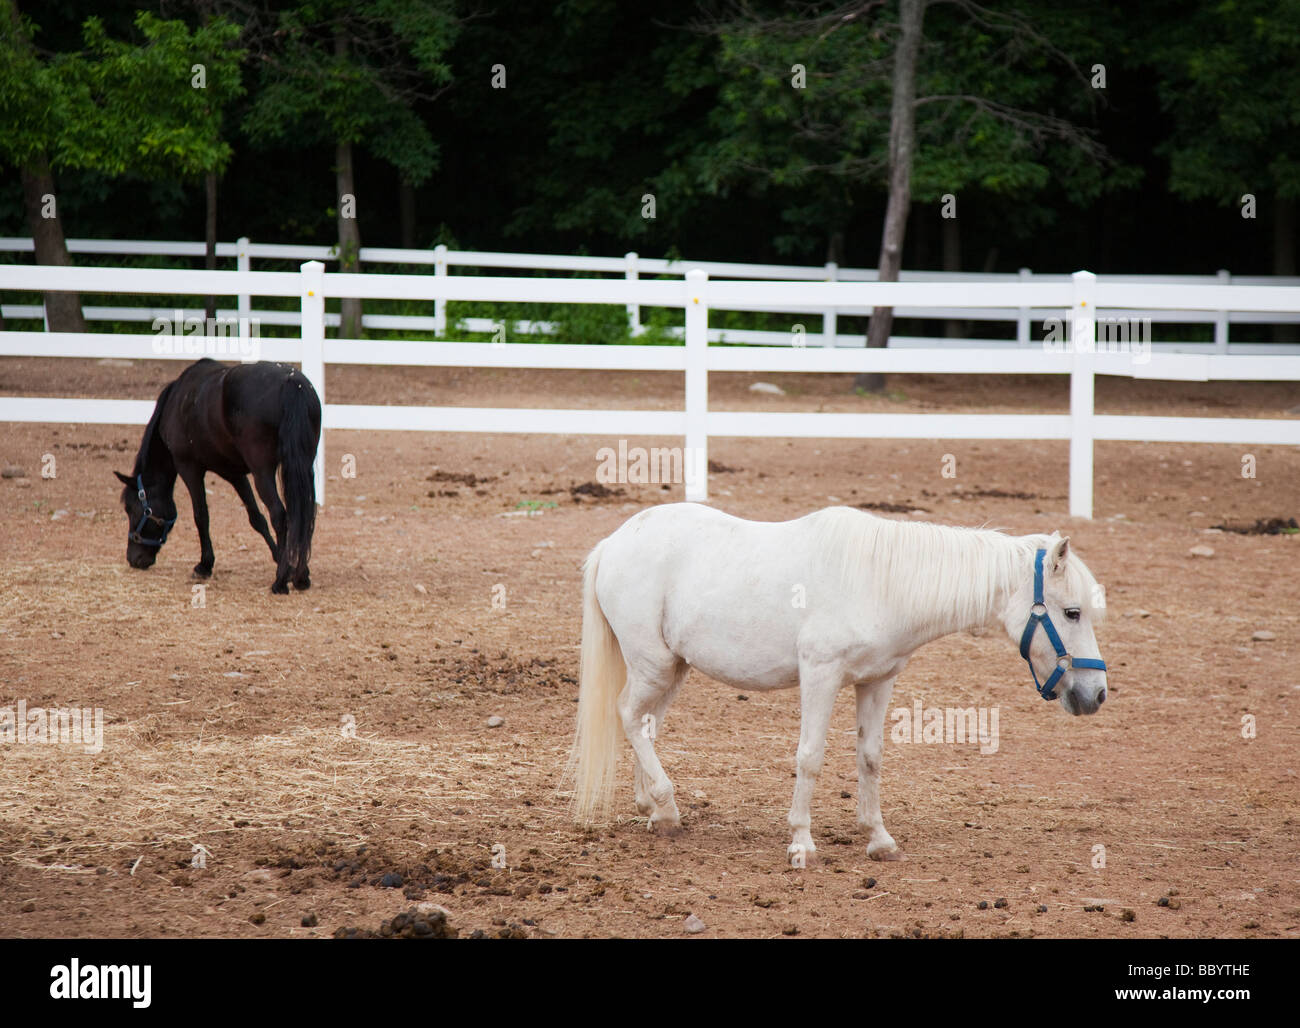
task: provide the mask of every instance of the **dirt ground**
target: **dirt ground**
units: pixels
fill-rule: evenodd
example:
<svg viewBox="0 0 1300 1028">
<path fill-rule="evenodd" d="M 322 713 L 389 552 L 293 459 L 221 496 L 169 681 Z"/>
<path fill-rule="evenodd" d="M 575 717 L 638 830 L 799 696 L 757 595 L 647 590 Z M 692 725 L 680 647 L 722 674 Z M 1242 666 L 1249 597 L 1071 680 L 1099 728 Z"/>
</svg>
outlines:
<svg viewBox="0 0 1300 1028">
<path fill-rule="evenodd" d="M 742 517 L 785 520 L 833 503 L 874 504 L 888 515 L 1027 532 L 1066 530 L 1107 590 L 1108 617 L 1099 632 L 1112 698 L 1095 718 L 1072 718 L 1039 699 L 1010 639 L 957 634 L 919 651 L 899 681 L 891 708 L 976 706 L 999 709 L 999 746 L 901 742 L 887 740 L 881 787 L 885 822 L 909 859 L 874 863 L 856 826 L 852 691 L 839 699 L 812 817 L 819 859 L 797 870 L 785 858 L 799 712 L 796 692 L 741 694 L 692 673 L 660 734 L 659 753 L 676 787 L 686 831 L 671 839 L 650 834 L 632 804 L 630 752 L 624 756 L 617 823 L 588 831 L 569 822 L 561 778 L 575 715 L 581 560 L 590 547 L 645 504 L 681 499 L 681 486 L 631 485 L 603 499 L 572 491 L 596 478 L 596 450 L 616 440 L 538 436 L 329 432 L 329 490 L 318 520 L 310 592 L 271 596 L 273 565 L 228 486 L 208 476 L 217 571 L 200 598 L 189 575 L 199 553 L 187 496 L 178 490 L 179 523 L 153 570 L 130 570 L 114 469 L 130 470 L 138 427 L 0 424 L 0 461 L 27 474 L 0 480 L 0 707 L 102 707 L 106 742 L 98 754 L 70 745 L 0 745 L 0 936 L 330 936 L 340 929 L 368 930 L 423 901 L 441 905 L 460 935 L 681 936 L 694 913 L 706 937 L 873 936 L 1295 937 L 1300 934 L 1299 538 L 1214 531 L 1212 526 L 1300 516 L 1300 452 L 1254 446 L 1255 478 L 1242 477 L 1244 447 L 1099 443 L 1095 521 L 1068 519 L 1066 443 L 713 439 L 712 503 Z M 666 408 L 680 404 L 680 375 L 345 368 L 330 371 L 331 402 Z M 854 398 L 844 376 L 765 376 L 787 388 L 785 398 L 748 393 L 753 376 L 712 376 L 713 404 L 720 409 L 1065 411 L 1064 380 L 895 375 L 889 399 Z M 1099 411 L 1280 418 L 1300 401 L 1297 386 L 1098 381 Z M 0 394 L 153 398 L 178 364 L 0 360 Z M 355 457 L 356 478 L 341 476 L 343 455 Z M 956 457 L 956 478 L 943 478 L 944 454 Z M 53 455 L 55 478 L 42 478 L 43 454 Z"/>
</svg>

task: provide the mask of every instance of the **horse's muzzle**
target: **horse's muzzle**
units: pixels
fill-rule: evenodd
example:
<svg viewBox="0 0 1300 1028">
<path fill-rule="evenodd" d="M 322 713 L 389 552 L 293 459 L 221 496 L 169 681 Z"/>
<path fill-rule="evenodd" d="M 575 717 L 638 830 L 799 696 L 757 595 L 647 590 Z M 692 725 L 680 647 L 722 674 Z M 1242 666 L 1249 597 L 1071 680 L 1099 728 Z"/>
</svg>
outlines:
<svg viewBox="0 0 1300 1028">
<path fill-rule="evenodd" d="M 1091 715 L 1097 713 L 1101 706 L 1107 699 L 1108 691 L 1104 682 L 1095 687 L 1083 686 L 1077 683 L 1073 683 L 1070 688 L 1063 693 L 1061 699 L 1062 705 L 1071 715 Z"/>
<path fill-rule="evenodd" d="M 127 555 L 128 564 L 132 567 L 140 570 L 144 570 L 153 566 L 157 558 L 157 551 L 152 549 L 143 549 L 142 551 L 133 553 L 129 551 Z"/>
</svg>

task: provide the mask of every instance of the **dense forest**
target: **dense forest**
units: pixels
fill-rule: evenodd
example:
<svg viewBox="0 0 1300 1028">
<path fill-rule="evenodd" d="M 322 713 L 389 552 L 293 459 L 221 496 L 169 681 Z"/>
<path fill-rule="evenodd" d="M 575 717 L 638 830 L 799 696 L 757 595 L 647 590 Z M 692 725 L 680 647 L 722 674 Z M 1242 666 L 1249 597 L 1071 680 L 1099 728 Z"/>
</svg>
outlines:
<svg viewBox="0 0 1300 1028">
<path fill-rule="evenodd" d="M 819 3 L 579 0 L 153 0 L 0 0 L 0 235 L 31 236 L 41 195 L 57 195 L 57 226 L 64 236 L 304 242 L 512 250 L 878 265 L 902 115 L 910 125 L 901 260 L 903 268 L 1125 272 L 1296 274 L 1296 200 L 1300 193 L 1300 0 L 1147 0 L 1137 3 L 1042 0 Z M 350 196 L 354 217 L 340 217 L 341 197 Z"/>
</svg>

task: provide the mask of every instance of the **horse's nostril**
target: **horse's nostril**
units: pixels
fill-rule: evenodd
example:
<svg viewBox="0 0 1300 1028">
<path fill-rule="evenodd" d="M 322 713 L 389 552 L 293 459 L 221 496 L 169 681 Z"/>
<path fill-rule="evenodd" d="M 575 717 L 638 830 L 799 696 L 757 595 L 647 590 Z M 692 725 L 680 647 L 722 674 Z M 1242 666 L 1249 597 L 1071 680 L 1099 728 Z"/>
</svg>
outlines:
<svg viewBox="0 0 1300 1028">
<path fill-rule="evenodd" d="M 1104 688 L 1100 690 L 1097 696 L 1097 702 L 1099 706 L 1104 703 L 1107 697 L 1107 692 Z"/>
</svg>

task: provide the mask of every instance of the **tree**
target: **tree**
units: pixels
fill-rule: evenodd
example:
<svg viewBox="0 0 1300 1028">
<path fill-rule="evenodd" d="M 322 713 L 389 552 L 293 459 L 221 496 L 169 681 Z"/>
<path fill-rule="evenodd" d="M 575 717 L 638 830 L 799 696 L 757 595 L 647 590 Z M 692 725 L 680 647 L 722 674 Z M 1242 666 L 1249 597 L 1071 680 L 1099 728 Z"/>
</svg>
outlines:
<svg viewBox="0 0 1300 1028">
<path fill-rule="evenodd" d="M 705 26 L 721 40 L 721 61 L 737 81 L 721 91 L 714 122 L 725 139 L 697 156 L 697 168 L 711 183 L 746 178 L 805 192 L 824 179 L 837 180 L 848 197 L 870 190 L 887 196 L 878 261 L 879 281 L 897 281 L 913 194 L 928 199 L 974 187 L 1021 202 L 1051 179 L 1050 167 L 1069 176 L 1081 198 L 1101 188 L 1105 154 L 1091 131 L 1058 112 L 1085 113 L 1096 98 L 1070 56 L 1058 49 L 1037 24 L 1061 18 L 1045 6 L 998 13 L 967 0 L 856 0 L 848 4 L 787 5 L 777 14 L 758 13 L 743 4 Z M 886 346 L 892 327 L 892 309 L 876 308 L 869 325 L 867 346 Z M 856 386 L 873 391 L 883 389 L 883 375 L 859 375 Z M 1058 144 L 1084 160 L 1057 163 L 1050 152 Z"/>
<path fill-rule="evenodd" d="M 1256 210 L 1272 224 L 1272 273 L 1279 275 L 1297 275 L 1297 202 L 1300 198 L 1300 0 L 1236 0 L 1232 3 L 1197 2 L 1189 13 L 1179 4 L 1180 17 L 1162 19 L 1163 31 L 1151 33 L 1155 43 L 1148 60 L 1160 78 L 1159 96 L 1173 129 L 1157 149 L 1169 161 L 1168 184 L 1173 193 L 1186 199 L 1209 199 L 1241 210 L 1247 194 L 1256 198 Z M 1294 341 L 1293 325 L 1275 337 Z"/>
<path fill-rule="evenodd" d="M 18 168 L 21 178 L 24 208 L 38 264 L 70 266 L 49 155 L 58 145 L 57 127 L 67 108 L 67 98 L 59 78 L 49 63 L 40 59 L 31 41 L 38 28 L 21 15 L 14 0 L 0 0 L 0 162 Z M 86 329 L 77 292 L 46 292 L 45 305 L 49 329 L 61 332 L 82 332 Z"/>
<path fill-rule="evenodd" d="M 205 18 L 203 25 L 191 31 L 181 20 L 162 20 L 143 10 L 136 15 L 135 25 L 143 44 L 111 39 L 97 17 L 87 20 L 84 31 L 89 60 L 73 65 L 75 80 L 87 103 L 99 112 L 98 125 L 114 127 L 110 136 L 97 136 L 89 163 L 104 172 L 160 179 L 203 180 L 205 188 L 206 267 L 215 269 L 217 184 L 233 152 L 222 131 L 224 112 L 244 91 L 239 69 L 245 52 L 235 47 L 241 27 L 223 18 Z M 215 315 L 215 297 L 206 300 L 207 317 Z"/>
<path fill-rule="evenodd" d="M 135 43 L 111 39 L 99 18 L 88 18 L 83 26 L 83 50 L 41 56 L 31 41 L 38 28 L 20 15 L 13 0 L 0 0 L 0 161 L 20 168 L 26 210 L 38 264 L 70 265 L 54 181 L 55 169 L 88 169 L 108 175 L 164 178 L 192 176 L 225 165 L 231 148 L 219 138 L 220 108 L 239 91 L 237 54 L 228 47 L 239 30 L 224 21 L 191 32 L 182 22 L 163 20 L 141 11 L 134 22 L 143 42 Z M 78 294 L 54 291 L 45 297 L 49 324 L 53 331 L 85 331 Z M 201 57 L 211 90 L 195 88 L 194 65 Z"/>
<path fill-rule="evenodd" d="M 353 148 L 363 147 L 393 166 L 406 182 L 419 186 L 437 166 L 439 150 L 415 106 L 433 100 L 451 84 L 452 74 L 444 56 L 460 27 L 450 0 L 303 0 L 279 14 L 272 41 L 261 65 L 259 88 L 243 123 L 254 141 L 326 142 L 334 145 L 339 268 L 348 272 L 359 271 L 360 228 Z M 341 337 L 361 336 L 361 301 L 346 299 L 342 301 Z"/>
</svg>

